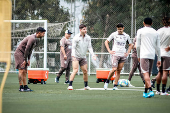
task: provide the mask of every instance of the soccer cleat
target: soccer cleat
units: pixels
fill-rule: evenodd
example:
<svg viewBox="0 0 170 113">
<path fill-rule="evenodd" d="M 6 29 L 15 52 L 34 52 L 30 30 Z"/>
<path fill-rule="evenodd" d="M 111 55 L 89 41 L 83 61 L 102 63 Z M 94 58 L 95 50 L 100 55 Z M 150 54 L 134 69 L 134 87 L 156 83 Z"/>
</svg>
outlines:
<svg viewBox="0 0 170 113">
<path fill-rule="evenodd" d="M 65 84 L 69 84 L 69 80 L 67 80 L 63 83 Z"/>
<path fill-rule="evenodd" d="M 161 92 L 160 95 L 170 95 L 168 93 L 164 92 L 165 93 Z"/>
<path fill-rule="evenodd" d="M 104 87 L 104 88 L 106 91 L 108 87 L 108 83 L 105 82 Z"/>
<path fill-rule="evenodd" d="M 32 90 L 27 86 L 28 87 L 24 87 L 24 92 L 30 92 L 34 90 Z"/>
<path fill-rule="evenodd" d="M 154 93 L 155 92 L 151 91 L 147 94 L 151 97 L 154 97 Z"/>
<path fill-rule="evenodd" d="M 25 91 L 24 90 L 23 86 L 20 86 L 19 91 L 21 92 Z"/>
<path fill-rule="evenodd" d="M 88 86 L 83 88 L 86 90 L 90 90 L 90 87 Z"/>
<path fill-rule="evenodd" d="M 143 92 L 143 97 L 147 98 L 151 98 L 150 97 L 148 94 L 148 93 Z"/>
<path fill-rule="evenodd" d="M 129 82 L 129 87 L 136 87 L 134 86 L 130 83 Z"/>
<path fill-rule="evenodd" d="M 55 82 L 59 83 L 59 77 L 56 77 L 55 80 Z"/>
<path fill-rule="evenodd" d="M 72 86 L 68 86 L 67 90 L 68 89 L 69 90 L 73 90 L 73 87 Z"/>
<path fill-rule="evenodd" d="M 170 92 L 170 87 L 168 88 L 167 88 L 166 92 Z"/>
<path fill-rule="evenodd" d="M 115 86 L 114 88 L 113 86 L 113 90 L 117 90 L 119 89 Z"/>
<path fill-rule="evenodd" d="M 158 91 L 155 92 L 156 95 L 160 95 L 160 92 Z"/>
</svg>

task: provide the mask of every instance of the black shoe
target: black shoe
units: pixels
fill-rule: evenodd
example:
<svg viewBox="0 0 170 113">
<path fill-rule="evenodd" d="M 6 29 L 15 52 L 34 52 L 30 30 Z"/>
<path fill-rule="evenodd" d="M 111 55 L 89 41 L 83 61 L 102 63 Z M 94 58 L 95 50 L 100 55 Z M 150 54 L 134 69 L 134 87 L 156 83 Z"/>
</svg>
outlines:
<svg viewBox="0 0 170 113">
<path fill-rule="evenodd" d="M 67 80 L 63 83 L 65 84 L 69 84 L 69 80 Z"/>
<path fill-rule="evenodd" d="M 21 85 L 19 89 L 20 92 L 23 92 L 24 90 L 23 86 Z"/>
<path fill-rule="evenodd" d="M 151 82 L 151 87 L 155 88 L 155 79 L 152 79 Z"/>
<path fill-rule="evenodd" d="M 56 77 L 55 80 L 55 82 L 59 83 L 59 77 Z"/>
<path fill-rule="evenodd" d="M 24 92 L 30 92 L 34 90 L 31 90 L 28 86 L 24 86 Z"/>
<path fill-rule="evenodd" d="M 170 92 L 170 87 L 168 88 L 167 88 L 166 92 Z"/>
</svg>

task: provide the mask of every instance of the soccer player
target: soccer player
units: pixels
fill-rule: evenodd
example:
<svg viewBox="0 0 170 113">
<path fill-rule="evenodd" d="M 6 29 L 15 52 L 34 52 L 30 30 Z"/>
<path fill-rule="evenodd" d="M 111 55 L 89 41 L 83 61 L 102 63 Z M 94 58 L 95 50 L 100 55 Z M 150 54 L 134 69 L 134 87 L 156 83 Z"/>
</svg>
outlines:
<svg viewBox="0 0 170 113">
<path fill-rule="evenodd" d="M 15 66 L 17 70 L 18 68 L 19 72 L 18 78 L 19 80 L 19 84 L 20 86 L 19 91 L 21 92 L 26 91 L 24 92 L 32 91 L 27 85 L 26 79 L 27 71 L 27 66 L 31 65 L 30 64 L 30 59 L 32 52 L 32 51 L 36 46 L 40 40 L 38 39 L 41 39 L 45 34 L 46 30 L 44 28 L 40 27 L 38 29 L 37 27 L 36 33 L 28 36 L 21 41 L 21 42 L 17 48 L 14 55 L 15 57 Z"/>
<path fill-rule="evenodd" d="M 166 95 L 168 94 L 165 92 L 167 81 L 168 73 L 170 70 L 170 28 L 168 27 L 169 25 L 169 17 L 164 17 L 162 20 L 164 27 L 161 28 L 157 31 L 160 37 L 160 41 L 161 57 L 161 64 L 162 64 L 160 68 L 159 69 L 158 75 L 156 76 L 157 86 L 157 90 L 155 94 Z M 162 80 L 162 91 L 160 94 L 160 84 Z"/>
<path fill-rule="evenodd" d="M 141 78 L 144 84 L 145 84 L 145 82 L 142 72 L 141 74 L 140 62 L 138 60 L 137 56 L 136 45 L 135 47 L 136 43 L 136 36 L 133 42 L 133 49 L 132 56 L 133 64 L 131 70 L 129 74 L 129 76 L 128 80 L 131 81 L 132 77 L 134 74 L 134 73 L 136 70 L 138 68 L 140 75 Z M 131 84 L 128 86 L 133 87 L 135 87 Z"/>
<path fill-rule="evenodd" d="M 124 25 L 120 23 L 115 27 L 117 27 L 117 31 L 112 33 L 107 39 L 105 42 L 105 45 L 108 51 L 111 55 L 112 57 L 111 61 L 112 63 L 112 69 L 109 74 L 107 79 L 104 85 L 104 89 L 106 90 L 108 86 L 109 82 L 109 81 L 114 74 L 115 70 L 116 72 L 116 76 L 115 78 L 113 90 L 117 90 L 118 88 L 117 89 L 118 83 L 118 81 L 120 77 L 120 73 L 123 67 L 126 60 L 126 58 L 129 54 L 133 46 L 132 42 L 131 44 L 130 36 L 124 32 Z M 112 41 L 113 39 L 113 46 L 111 51 L 109 47 L 109 42 Z M 125 46 L 127 41 L 128 41 L 129 45 L 128 51 L 126 52 Z"/>
<path fill-rule="evenodd" d="M 155 29 L 154 29 L 151 27 L 152 23 L 152 19 L 150 18 L 145 18 L 143 23 L 144 27 L 138 30 L 137 33 L 137 41 L 136 45 L 138 61 L 139 59 L 140 63 L 141 70 L 144 76 L 145 82 L 145 92 L 143 92 L 143 97 L 147 98 L 155 96 L 154 95 L 154 91 L 153 93 L 150 80 L 150 76 L 152 69 L 153 63 L 155 55 L 155 50 L 158 56 L 157 66 L 159 67 L 161 66 L 160 49 L 160 41 L 159 36 Z M 147 93 L 147 91 L 149 88 L 149 93 Z"/>
<path fill-rule="evenodd" d="M 70 77 L 70 80 L 69 85 L 67 89 L 69 90 L 73 90 L 72 84 L 76 74 L 78 72 L 79 64 L 80 66 L 80 67 L 83 72 L 84 85 L 85 85 L 84 89 L 87 90 L 91 89 L 90 88 L 88 85 L 88 81 L 87 68 L 87 63 L 86 54 L 88 49 L 91 54 L 94 60 L 96 60 L 96 55 L 94 55 L 93 50 L 91 44 L 91 40 L 90 36 L 85 33 L 87 33 L 87 29 L 85 25 L 83 24 L 82 23 L 79 27 L 80 33 L 76 35 L 75 36 L 72 41 L 72 61 L 73 71 Z"/>
<path fill-rule="evenodd" d="M 66 30 L 65 33 L 65 37 L 63 37 L 60 41 L 60 63 L 61 67 L 58 74 L 57 75 L 56 79 L 55 77 L 55 82 L 59 83 L 59 79 L 61 75 L 62 75 L 65 70 L 66 70 L 65 79 L 65 83 L 63 84 L 68 84 L 69 82 L 69 77 L 72 60 L 71 62 L 71 49 L 72 43 L 70 39 L 70 37 L 72 33 L 71 34 L 70 30 Z"/>
</svg>

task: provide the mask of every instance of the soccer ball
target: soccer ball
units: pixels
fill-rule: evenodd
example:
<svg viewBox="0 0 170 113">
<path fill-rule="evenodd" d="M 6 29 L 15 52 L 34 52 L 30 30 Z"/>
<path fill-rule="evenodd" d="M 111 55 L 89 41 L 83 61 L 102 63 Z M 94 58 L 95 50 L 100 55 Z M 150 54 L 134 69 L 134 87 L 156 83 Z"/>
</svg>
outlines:
<svg viewBox="0 0 170 113">
<path fill-rule="evenodd" d="M 129 81 L 128 79 L 121 79 L 118 81 L 118 85 L 120 85 L 120 87 L 129 87 L 130 82 Z"/>
</svg>

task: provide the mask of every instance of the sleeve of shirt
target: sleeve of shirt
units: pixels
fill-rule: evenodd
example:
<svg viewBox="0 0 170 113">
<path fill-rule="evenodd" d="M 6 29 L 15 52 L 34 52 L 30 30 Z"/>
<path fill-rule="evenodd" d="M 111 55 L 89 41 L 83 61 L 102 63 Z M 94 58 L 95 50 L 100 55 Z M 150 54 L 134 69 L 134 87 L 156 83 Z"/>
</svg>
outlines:
<svg viewBox="0 0 170 113">
<path fill-rule="evenodd" d="M 72 41 L 72 56 L 75 57 L 75 51 L 76 45 L 76 41 L 75 36 Z"/>
<path fill-rule="evenodd" d="M 64 47 L 65 43 L 64 39 L 63 37 L 60 41 L 60 46 Z"/>
<path fill-rule="evenodd" d="M 158 33 L 156 43 L 157 44 L 156 47 L 156 52 L 158 57 L 158 61 L 161 61 L 161 57 L 160 48 L 160 38 Z"/>
<path fill-rule="evenodd" d="M 109 42 L 113 39 L 114 39 L 114 33 L 112 33 L 107 39 Z"/>
<path fill-rule="evenodd" d="M 27 45 L 26 45 L 25 53 L 24 53 L 24 60 L 27 61 L 27 57 L 29 59 L 31 55 L 31 47 L 32 47 L 35 41 L 34 38 L 31 37 L 28 39 Z M 29 57 L 28 57 L 29 56 Z"/>
<path fill-rule="evenodd" d="M 140 52 L 141 40 L 141 35 L 139 29 L 137 32 L 137 36 L 136 41 L 137 39 L 136 44 L 137 56 L 139 59 L 140 57 Z"/>
<path fill-rule="evenodd" d="M 91 38 L 90 38 L 88 46 L 88 49 L 91 55 L 94 56 L 93 48 L 92 47 L 91 42 Z"/>
<path fill-rule="evenodd" d="M 132 44 L 131 40 L 129 35 L 126 36 L 128 37 L 127 40 L 129 44 Z"/>
</svg>

